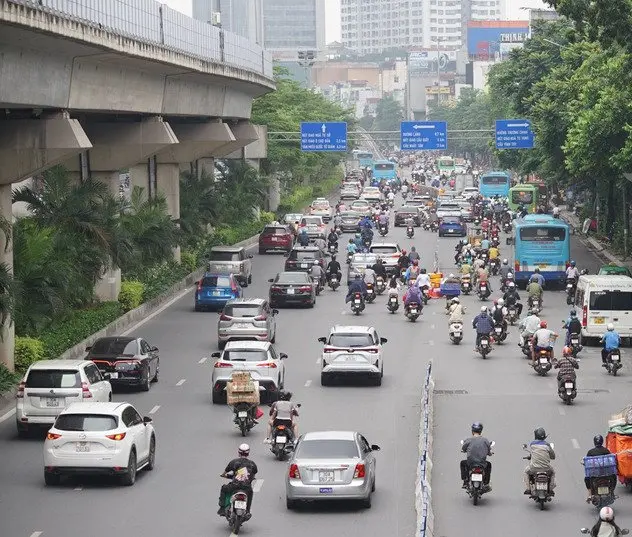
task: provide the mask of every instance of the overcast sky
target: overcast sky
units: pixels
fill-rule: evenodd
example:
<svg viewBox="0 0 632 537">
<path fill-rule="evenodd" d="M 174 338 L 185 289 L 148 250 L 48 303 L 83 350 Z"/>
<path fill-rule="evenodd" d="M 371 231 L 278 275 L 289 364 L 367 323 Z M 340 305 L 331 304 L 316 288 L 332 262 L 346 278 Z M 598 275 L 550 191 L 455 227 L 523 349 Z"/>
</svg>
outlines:
<svg viewBox="0 0 632 537">
<path fill-rule="evenodd" d="M 327 42 L 338 41 L 341 36 L 340 13 L 340 0 L 318 0 L 326 3 L 326 15 L 327 19 L 326 36 Z M 542 0 L 503 0 L 508 7 L 508 19 L 513 20 L 529 19 L 528 10 L 520 8 L 546 8 Z M 191 0 L 164 0 L 169 6 L 190 16 L 191 14 Z"/>
</svg>

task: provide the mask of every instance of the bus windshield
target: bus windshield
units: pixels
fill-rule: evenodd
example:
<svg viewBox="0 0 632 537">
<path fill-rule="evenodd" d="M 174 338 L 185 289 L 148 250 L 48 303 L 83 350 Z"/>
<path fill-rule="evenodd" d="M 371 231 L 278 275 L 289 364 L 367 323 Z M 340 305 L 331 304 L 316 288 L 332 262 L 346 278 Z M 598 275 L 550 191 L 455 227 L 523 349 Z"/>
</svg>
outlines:
<svg viewBox="0 0 632 537">
<path fill-rule="evenodd" d="M 508 184 L 508 178 L 505 176 L 483 176 L 481 180 L 483 184 L 488 185 L 503 185 Z"/>
<path fill-rule="evenodd" d="M 378 171 L 387 171 L 394 170 L 395 166 L 394 164 L 380 163 L 381 164 L 376 164 L 374 165 L 374 169 Z"/>
<path fill-rule="evenodd" d="M 513 190 L 511 194 L 511 202 L 514 204 L 520 204 L 529 205 L 533 203 L 533 198 L 534 198 L 532 190 L 524 191 L 517 191 Z"/>
<path fill-rule="evenodd" d="M 453 167 L 455 164 L 454 160 L 451 158 L 440 158 L 437 164 L 441 167 Z"/>
<path fill-rule="evenodd" d="M 533 227 L 524 227 L 520 229 L 520 240 L 523 241 L 539 242 L 564 241 L 566 238 L 566 230 L 561 227 L 544 226 L 540 227 L 535 226 Z"/>
</svg>

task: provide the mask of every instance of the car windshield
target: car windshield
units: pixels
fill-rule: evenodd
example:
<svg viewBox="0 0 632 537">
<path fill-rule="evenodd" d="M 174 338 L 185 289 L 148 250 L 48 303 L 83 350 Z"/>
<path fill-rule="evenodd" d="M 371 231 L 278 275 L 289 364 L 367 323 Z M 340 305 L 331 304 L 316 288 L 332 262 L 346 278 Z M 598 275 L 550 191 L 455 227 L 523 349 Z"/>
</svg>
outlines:
<svg viewBox="0 0 632 537">
<path fill-rule="evenodd" d="M 460 222 L 459 218 L 451 217 L 447 217 L 442 220 L 442 223 L 447 224 L 460 224 Z"/>
<path fill-rule="evenodd" d="M 115 430 L 118 426 L 118 419 L 116 416 L 95 414 L 62 414 L 57 419 L 54 426 L 57 429 L 67 431 L 97 432 Z"/>
<path fill-rule="evenodd" d="M 398 248 L 396 246 L 378 245 L 373 245 L 370 249 L 373 254 L 383 255 L 388 254 L 393 254 L 398 252 Z"/>
<path fill-rule="evenodd" d="M 322 224 L 320 217 L 316 217 L 310 218 L 305 217 L 301 219 L 301 223 L 302 225 L 313 226 L 318 226 Z"/>
<path fill-rule="evenodd" d="M 227 304 L 224 309 L 224 314 L 231 317 L 255 317 L 261 314 L 261 307 L 256 304 Z"/>
<path fill-rule="evenodd" d="M 25 384 L 27 388 L 77 388 L 81 387 L 81 379 L 79 371 L 75 370 L 63 370 L 49 369 L 47 370 L 31 370 L 28 375 Z"/>
<path fill-rule="evenodd" d="M 330 336 L 329 343 L 330 346 L 349 348 L 374 346 L 374 343 L 371 335 L 367 333 L 353 333 L 349 334 L 339 333 L 335 333 Z"/>
<path fill-rule="evenodd" d="M 210 261 L 239 261 L 239 253 L 237 252 L 215 251 L 211 251 L 210 256 Z"/>
<path fill-rule="evenodd" d="M 201 286 L 204 287 L 231 287 L 230 277 L 228 276 L 216 275 L 218 276 L 206 276 L 202 279 Z"/>
<path fill-rule="evenodd" d="M 98 340 L 94 343 L 90 352 L 93 354 L 133 356 L 137 354 L 138 348 L 136 340 L 130 340 L 126 338 L 124 339 L 104 339 Z"/>
<path fill-rule="evenodd" d="M 354 207 L 360 207 L 360 206 L 364 207 L 368 206 L 368 202 L 364 200 L 357 200 L 353 202 L 351 206 Z"/>
<path fill-rule="evenodd" d="M 267 361 L 268 357 L 267 352 L 265 351 L 253 349 L 251 350 L 241 349 L 239 350 L 226 350 L 221 357 L 222 360 L 229 361 L 252 362 L 258 362 Z"/>
<path fill-rule="evenodd" d="M 362 216 L 357 213 L 347 212 L 346 213 L 342 213 L 341 215 L 343 219 L 358 219 Z"/>
<path fill-rule="evenodd" d="M 312 203 L 312 207 L 316 209 L 329 209 L 329 202 L 325 200 L 326 201 L 315 201 Z"/>
<path fill-rule="evenodd" d="M 288 234 L 288 230 L 286 228 L 282 227 L 266 227 L 263 232 L 264 234 L 269 235 L 284 235 Z"/>
<path fill-rule="evenodd" d="M 297 260 L 301 261 L 308 260 L 312 260 L 316 258 L 317 254 L 317 250 L 306 250 L 308 251 L 300 250 L 293 250 L 288 258 L 291 260 Z"/>
<path fill-rule="evenodd" d="M 302 272 L 289 272 L 277 276 L 276 282 L 283 284 L 304 284 L 311 283 L 311 279 L 306 273 Z"/>
<path fill-rule="evenodd" d="M 343 459 L 360 458 L 359 452 L 356 444 L 354 440 L 315 439 L 313 440 L 305 440 L 300 442 L 295 457 L 299 459 Z"/>
</svg>

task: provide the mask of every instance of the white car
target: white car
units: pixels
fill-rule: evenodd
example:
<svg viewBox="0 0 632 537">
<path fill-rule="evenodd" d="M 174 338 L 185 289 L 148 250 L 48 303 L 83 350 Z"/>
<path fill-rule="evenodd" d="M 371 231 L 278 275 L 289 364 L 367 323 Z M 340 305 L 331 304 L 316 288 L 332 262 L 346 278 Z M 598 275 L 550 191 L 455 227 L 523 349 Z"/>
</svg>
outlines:
<svg viewBox="0 0 632 537">
<path fill-rule="evenodd" d="M 258 381 L 262 399 L 275 400 L 279 390 L 283 390 L 285 378 L 285 368 L 284 361 L 288 356 L 283 353 L 277 353 L 272 344 L 264 341 L 229 341 L 222 353 L 216 352 L 211 355 L 216 360 L 213 367 L 212 378 L 212 402 L 217 405 L 226 401 L 226 383 L 231 380 L 233 371 L 246 371 L 250 373 L 254 381 Z"/>
<path fill-rule="evenodd" d="M 104 403 L 72 404 L 62 411 L 49 431 L 44 444 L 44 476 L 46 485 L 57 485 L 64 475 L 98 474 L 118 476 L 124 485 L 134 485 L 138 471 L 142 469 L 153 470 L 155 464 L 156 438 L 151 418 L 141 416 L 130 403 Z"/>
<path fill-rule="evenodd" d="M 325 386 L 329 385 L 334 377 L 341 376 L 366 376 L 374 381 L 375 385 L 380 386 L 383 378 L 383 358 L 382 353 L 383 345 L 387 342 L 387 338 L 381 338 L 374 327 L 360 326 L 343 326 L 337 325 L 332 328 L 328 337 L 317 338 L 324 346 L 321 358 L 321 385 Z"/>
<path fill-rule="evenodd" d="M 462 192 L 462 196 L 466 198 L 466 199 L 470 199 L 479 195 L 479 189 L 475 187 L 465 187 Z"/>
<path fill-rule="evenodd" d="M 362 192 L 361 198 L 373 203 L 376 202 L 380 202 L 382 199 L 382 195 L 378 187 L 365 187 Z"/>
<path fill-rule="evenodd" d="M 350 210 L 364 215 L 371 215 L 372 211 L 370 202 L 365 199 L 359 199 L 352 202 L 350 206 Z"/>
<path fill-rule="evenodd" d="M 332 214 L 332 210 L 329 201 L 325 198 L 316 198 L 312 203 L 310 207 L 310 215 L 323 217 L 322 218 L 324 222 L 329 222 L 331 218 Z"/>
<path fill-rule="evenodd" d="M 50 427 L 64 408 L 73 403 L 109 402 L 112 398 L 112 389 L 109 379 L 109 374 L 102 374 L 92 361 L 82 360 L 42 360 L 32 364 L 19 385 L 16 397 L 16 423 L 18 434 L 24 437 L 32 428 Z"/>
<path fill-rule="evenodd" d="M 370 253 L 378 256 L 383 262 L 386 270 L 388 274 L 397 273 L 398 261 L 401 256 L 401 247 L 396 243 L 381 243 L 373 242 L 369 249 Z"/>
</svg>

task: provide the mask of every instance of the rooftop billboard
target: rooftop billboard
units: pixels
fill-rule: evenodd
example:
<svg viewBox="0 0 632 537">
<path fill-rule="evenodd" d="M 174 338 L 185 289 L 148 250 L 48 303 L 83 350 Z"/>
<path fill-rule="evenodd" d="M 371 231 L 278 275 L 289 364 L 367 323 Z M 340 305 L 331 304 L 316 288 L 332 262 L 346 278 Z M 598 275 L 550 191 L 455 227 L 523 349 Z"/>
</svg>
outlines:
<svg viewBox="0 0 632 537">
<path fill-rule="evenodd" d="M 445 51 L 428 49 L 409 52 L 408 59 L 408 63 L 409 75 L 413 77 L 419 77 L 430 74 L 447 73 L 455 73 L 457 69 L 457 51 Z"/>
<path fill-rule="evenodd" d="M 511 49 L 522 46 L 529 36 L 529 25 L 528 21 L 469 21 L 467 33 L 468 53 L 469 57 L 480 60 L 498 59 L 509 52 Z"/>
</svg>

